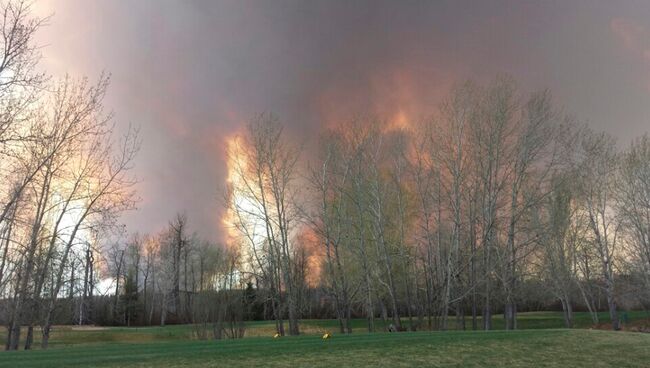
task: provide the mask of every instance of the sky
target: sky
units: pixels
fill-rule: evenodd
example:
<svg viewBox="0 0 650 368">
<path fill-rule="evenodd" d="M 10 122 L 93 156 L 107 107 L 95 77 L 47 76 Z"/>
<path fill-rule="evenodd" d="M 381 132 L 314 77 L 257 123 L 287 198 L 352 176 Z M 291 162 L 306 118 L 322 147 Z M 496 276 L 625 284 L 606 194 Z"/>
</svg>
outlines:
<svg viewBox="0 0 650 368">
<path fill-rule="evenodd" d="M 112 81 L 105 103 L 119 126 L 138 125 L 143 141 L 134 172 L 139 179 L 138 190 L 141 201 L 136 209 L 121 218 L 130 232 L 157 232 L 178 212 L 186 212 L 192 229 L 211 241 L 225 240 L 221 222 L 226 175 L 225 142 L 240 133 L 245 124 L 258 113 L 272 112 L 281 119 L 287 131 L 309 151 L 323 127 L 363 114 L 374 114 L 387 119 L 419 119 L 435 113 L 439 104 L 452 85 L 470 79 L 483 83 L 505 73 L 517 80 L 524 92 L 549 88 L 557 105 L 580 120 L 616 136 L 624 147 L 634 137 L 650 131 L 650 1 L 570 0 L 498 1 L 268 0 L 196 1 L 140 0 L 35 0 L 34 11 L 37 16 L 52 15 L 48 26 L 40 31 L 37 42 L 43 46 L 41 67 L 54 77 L 73 76 L 96 80 L 103 71 L 111 73 Z"/>
</svg>

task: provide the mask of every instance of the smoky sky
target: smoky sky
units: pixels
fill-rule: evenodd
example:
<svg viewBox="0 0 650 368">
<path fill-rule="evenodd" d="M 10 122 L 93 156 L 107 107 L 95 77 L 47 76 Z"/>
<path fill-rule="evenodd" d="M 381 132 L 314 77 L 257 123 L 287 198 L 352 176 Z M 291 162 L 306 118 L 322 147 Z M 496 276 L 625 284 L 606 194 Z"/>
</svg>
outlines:
<svg viewBox="0 0 650 368">
<path fill-rule="evenodd" d="M 453 84 L 469 79 L 484 82 L 506 73 L 518 81 L 523 91 L 550 88 L 557 104 L 580 120 L 612 133 L 625 145 L 634 137 L 650 130 L 650 2 L 646 1 L 354 1 L 175 1 L 171 0 L 36 1 L 35 12 L 41 16 L 53 14 L 48 26 L 40 32 L 38 41 L 43 47 L 43 69 L 54 76 L 85 76 L 95 80 L 103 70 L 112 73 L 112 83 L 106 102 L 120 128 L 132 123 L 140 126 L 143 143 L 135 168 L 140 198 L 139 209 L 122 217 L 129 231 L 152 232 L 159 230 L 178 212 L 187 212 L 192 228 L 206 238 L 217 241 L 224 237 L 220 224 L 225 177 L 224 140 L 238 133 L 256 113 L 273 112 L 284 122 L 286 131 L 309 151 L 323 126 L 369 113 L 391 119 L 400 113 L 412 120 L 435 113 L 438 105 Z"/>
</svg>

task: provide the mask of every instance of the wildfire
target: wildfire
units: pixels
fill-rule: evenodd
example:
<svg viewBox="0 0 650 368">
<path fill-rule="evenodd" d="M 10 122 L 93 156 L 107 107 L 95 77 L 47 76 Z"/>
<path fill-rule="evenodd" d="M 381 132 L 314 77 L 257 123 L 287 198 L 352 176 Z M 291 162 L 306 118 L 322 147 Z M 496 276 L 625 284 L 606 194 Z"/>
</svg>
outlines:
<svg viewBox="0 0 650 368">
<path fill-rule="evenodd" d="M 229 248 L 237 250 L 243 254 L 247 254 L 247 247 L 259 247 L 265 242 L 266 236 L 263 211 L 255 197 L 260 197 L 255 193 L 250 193 L 256 185 L 251 185 L 246 176 L 250 169 L 248 159 L 246 143 L 239 135 L 234 134 L 225 138 L 226 164 L 227 174 L 226 179 L 227 189 L 227 207 L 221 219 L 222 226 L 225 232 L 226 244 Z M 310 286 L 316 286 L 320 280 L 320 271 L 324 256 L 319 246 L 320 238 L 309 229 L 304 226 L 294 230 L 295 249 L 300 251 L 307 258 L 303 259 L 310 271 L 306 280 Z M 396 109 L 384 123 L 383 130 L 388 131 L 393 131 L 411 128 L 413 122 L 411 114 L 406 109 Z"/>
<path fill-rule="evenodd" d="M 392 114 L 390 120 L 386 121 L 384 128 L 386 132 L 403 130 L 411 127 L 412 122 L 412 118 L 402 109 L 398 109 L 396 113 Z"/>
<path fill-rule="evenodd" d="M 238 230 L 242 225 L 242 220 L 255 220 L 246 218 L 244 219 L 240 218 L 243 212 L 254 213 L 256 207 L 249 198 L 244 195 L 240 189 L 245 184 L 245 180 L 243 176 L 248 166 L 247 159 L 242 150 L 243 149 L 241 140 L 239 136 L 234 135 L 226 139 L 227 174 L 226 181 L 228 190 L 227 209 L 222 220 L 223 225 L 227 235 L 227 246 L 236 248 L 242 233 Z M 237 208 L 246 210 L 238 213 Z M 254 217 L 250 214 L 248 217 Z"/>
<path fill-rule="evenodd" d="M 306 283 L 311 287 L 316 287 L 320 284 L 320 280 L 323 262 L 325 256 L 321 250 L 320 243 L 322 241 L 314 231 L 307 227 L 302 227 L 299 234 L 296 238 L 299 250 L 303 257 L 303 260 L 308 271 L 305 276 Z"/>
<path fill-rule="evenodd" d="M 245 143 L 239 136 L 234 135 L 226 138 L 227 175 L 226 180 L 228 188 L 227 209 L 221 221 L 226 233 L 227 246 L 246 254 L 247 247 L 254 246 L 261 246 L 266 239 L 263 211 L 248 192 L 253 189 L 248 185 L 246 176 L 249 166 Z M 311 286 L 317 286 L 320 280 L 320 272 L 323 255 L 318 250 L 319 239 L 312 231 L 305 227 L 299 227 L 294 234 L 294 247 L 296 254 L 300 254 L 301 260 L 309 271 L 306 282 Z"/>
</svg>

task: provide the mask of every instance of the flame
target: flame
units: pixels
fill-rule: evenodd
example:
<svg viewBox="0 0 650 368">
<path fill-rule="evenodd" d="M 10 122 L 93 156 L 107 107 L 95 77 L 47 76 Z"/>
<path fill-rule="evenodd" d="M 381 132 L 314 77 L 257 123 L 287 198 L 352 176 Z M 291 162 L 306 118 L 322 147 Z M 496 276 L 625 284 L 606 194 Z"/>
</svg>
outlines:
<svg viewBox="0 0 650 368">
<path fill-rule="evenodd" d="M 364 76 L 363 83 L 351 83 L 347 81 L 334 80 L 329 84 L 323 86 L 313 101 L 313 110 L 318 116 L 323 128 L 334 128 L 348 122 L 356 117 L 362 117 L 367 116 L 383 120 L 387 131 L 412 127 L 418 122 L 436 115 L 440 104 L 454 84 L 459 80 L 461 72 L 453 69 L 443 71 L 432 67 L 428 63 L 413 59 L 408 65 L 394 65 L 377 69 Z"/>
<path fill-rule="evenodd" d="M 246 203 L 247 199 L 243 196 L 239 189 L 244 183 L 244 179 L 242 176 L 248 166 L 246 156 L 242 154 L 242 148 L 241 137 L 234 135 L 226 138 L 226 163 L 227 173 L 226 182 L 228 189 L 227 208 L 222 219 L 222 224 L 226 232 L 226 243 L 228 247 L 235 247 L 241 236 L 238 229 L 240 221 L 236 212 L 235 207 Z"/>
<path fill-rule="evenodd" d="M 425 65 L 415 64 L 407 66 L 399 65 L 372 72 L 362 84 L 349 84 L 344 81 L 322 86 L 316 95 L 312 97 L 310 108 L 317 117 L 321 129 L 343 129 L 358 118 L 361 124 L 367 116 L 369 124 L 374 117 L 380 121 L 381 129 L 384 133 L 415 129 L 418 122 L 431 117 L 437 114 L 439 104 L 456 80 L 456 73 L 442 73 Z M 243 186 L 245 179 L 241 177 L 248 167 L 246 151 L 246 142 L 237 134 L 225 137 L 227 177 L 226 182 L 229 188 L 228 208 L 224 212 L 221 219 L 227 244 L 243 251 L 251 239 L 244 239 L 240 230 L 241 221 L 233 207 L 237 206 L 246 208 L 247 212 L 256 212 L 258 206 L 236 188 Z M 302 227 L 294 231 L 294 249 L 305 248 L 307 265 L 310 270 L 306 281 L 311 286 L 317 286 L 320 281 L 320 273 L 324 258 L 322 240 L 312 231 Z M 264 231 L 257 231 L 261 243 L 265 239 Z M 231 120 L 239 120 L 239 115 Z M 421 77 L 423 70 L 426 76 Z"/>
<path fill-rule="evenodd" d="M 304 252 L 306 269 L 305 280 L 308 286 L 314 288 L 320 285 L 322 268 L 324 257 L 321 245 L 322 241 L 316 233 L 310 228 L 305 226 L 301 228 L 299 233 L 296 237 L 297 246 Z"/>
<path fill-rule="evenodd" d="M 226 181 L 229 189 L 228 206 L 222 218 L 222 224 L 225 230 L 227 239 L 226 243 L 229 249 L 245 253 L 247 248 L 251 246 L 258 246 L 265 241 L 265 227 L 262 221 L 262 211 L 257 203 L 246 194 L 246 178 L 242 177 L 247 173 L 248 166 L 245 143 L 240 136 L 234 135 L 226 138 L 227 160 L 227 174 Z M 307 270 L 306 281 L 310 287 L 316 287 L 320 282 L 320 277 L 323 255 L 319 250 L 320 239 L 309 227 L 301 227 L 295 231 L 294 244 L 294 251 L 302 256 Z M 246 227 L 255 236 L 247 238 L 242 233 L 242 227 Z"/>
<path fill-rule="evenodd" d="M 402 109 L 398 108 L 396 113 L 392 114 L 392 118 L 385 122 L 382 128 L 384 132 L 388 132 L 404 130 L 411 128 L 413 123 L 413 119 Z"/>
</svg>

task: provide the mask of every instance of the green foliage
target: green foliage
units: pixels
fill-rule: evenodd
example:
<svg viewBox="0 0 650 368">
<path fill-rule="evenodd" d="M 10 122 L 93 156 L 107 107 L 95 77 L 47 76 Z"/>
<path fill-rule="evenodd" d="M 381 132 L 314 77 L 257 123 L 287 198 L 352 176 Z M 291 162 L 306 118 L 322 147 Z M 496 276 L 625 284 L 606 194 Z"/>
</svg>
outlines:
<svg viewBox="0 0 650 368">
<path fill-rule="evenodd" d="M 258 298 L 258 290 L 254 287 L 252 282 L 247 282 L 247 286 L 244 292 L 243 301 L 245 309 L 245 320 L 250 321 L 263 319 L 264 309 L 263 301 Z"/>
<path fill-rule="evenodd" d="M 142 306 L 138 299 L 138 288 L 135 277 L 135 274 L 131 269 L 125 277 L 124 290 L 124 294 L 120 298 L 120 307 L 127 325 L 131 325 L 132 321 L 136 321 L 139 315 L 142 311 Z"/>
</svg>

